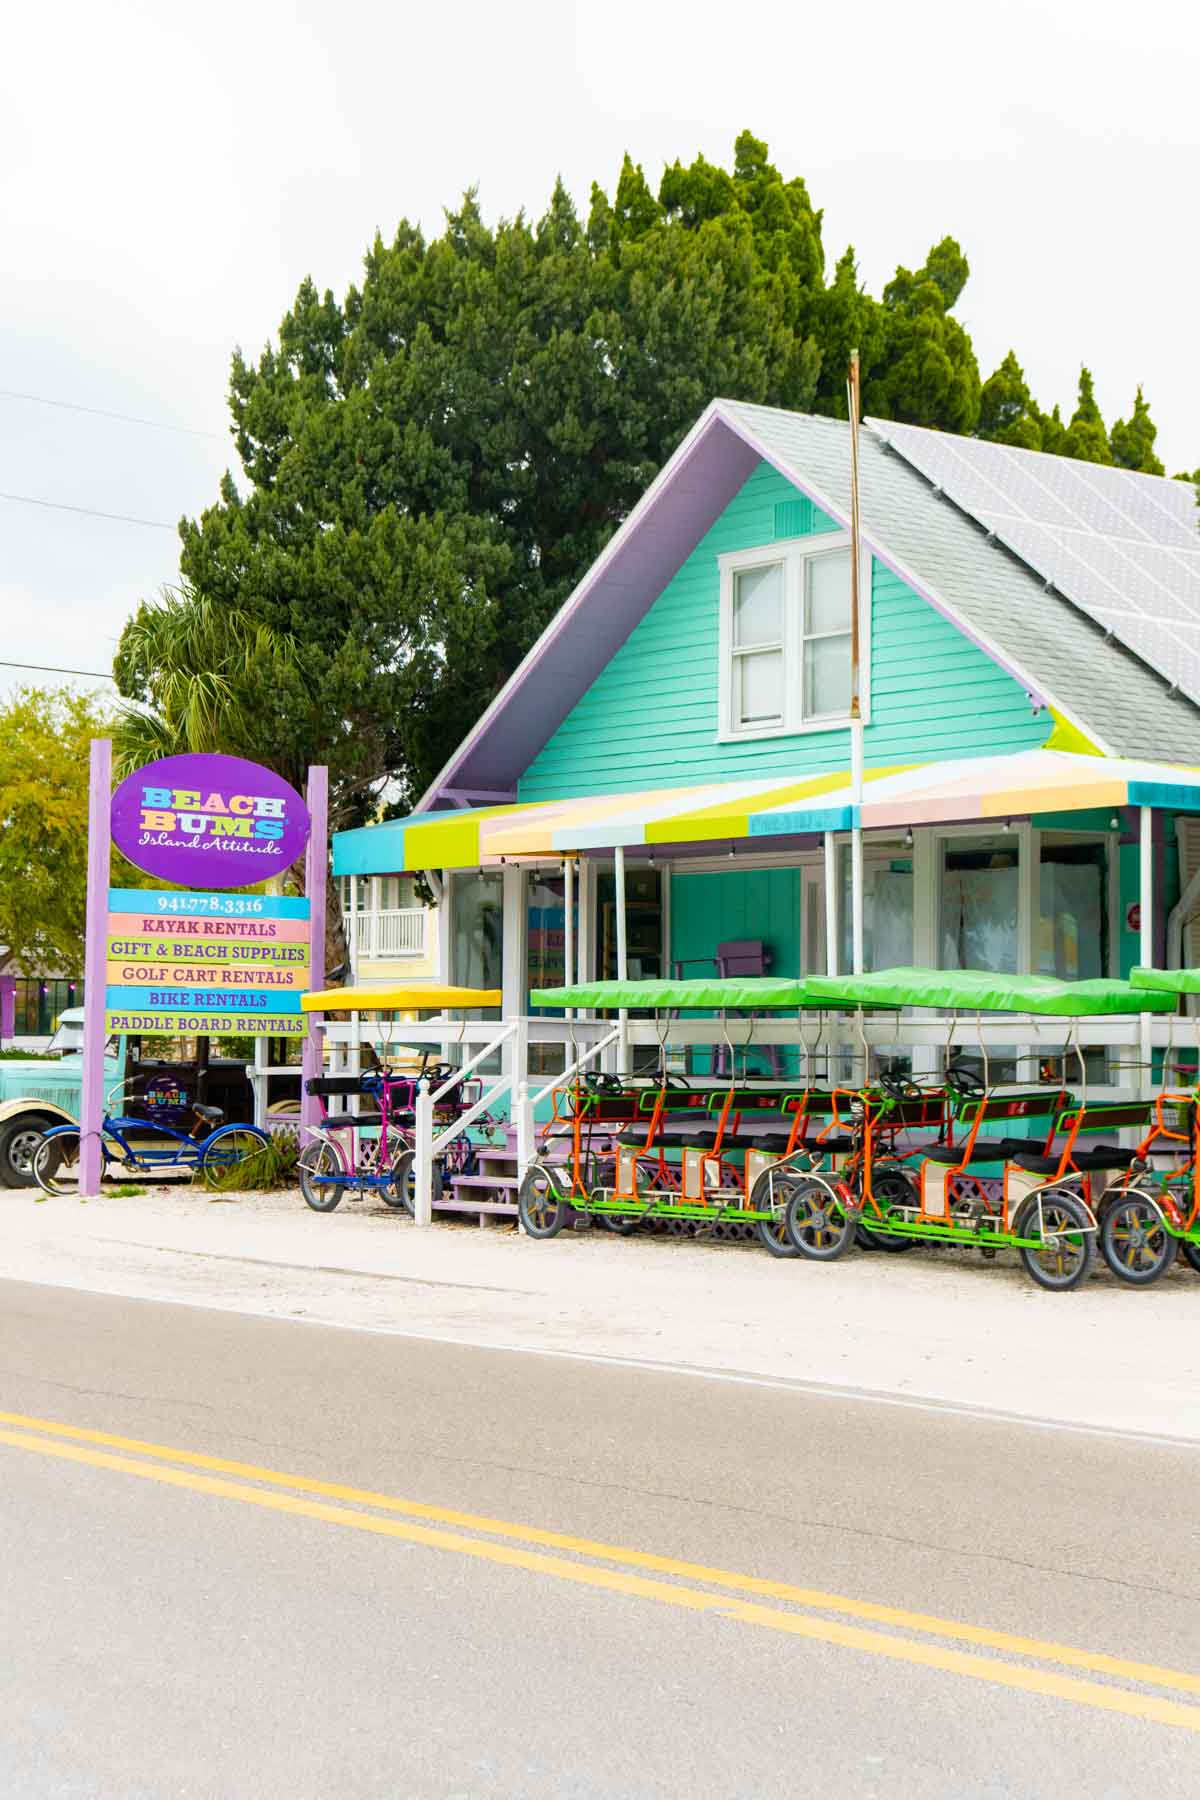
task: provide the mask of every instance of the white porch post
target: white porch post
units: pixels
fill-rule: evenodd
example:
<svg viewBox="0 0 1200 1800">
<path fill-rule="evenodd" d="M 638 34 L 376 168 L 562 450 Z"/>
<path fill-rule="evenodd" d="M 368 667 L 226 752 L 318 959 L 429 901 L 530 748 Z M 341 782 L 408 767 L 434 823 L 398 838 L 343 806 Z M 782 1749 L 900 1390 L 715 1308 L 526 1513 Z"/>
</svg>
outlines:
<svg viewBox="0 0 1200 1800">
<path fill-rule="evenodd" d="M 574 956 L 574 860 L 568 857 L 563 860 L 564 894 L 564 985 L 571 985 L 573 978 Z M 572 1009 L 567 1009 L 567 1017 L 573 1016 Z"/>
<path fill-rule="evenodd" d="M 382 877 L 375 875 L 369 878 L 370 919 L 367 940 L 367 956 L 376 956 L 381 940 L 381 927 L 380 918 L 382 891 Z"/>
<path fill-rule="evenodd" d="M 628 976 L 625 874 L 625 847 L 617 846 L 614 852 L 615 911 L 617 934 L 617 978 L 623 982 Z M 622 1007 L 618 1013 L 620 1030 L 619 1047 L 619 1073 L 628 1072 L 628 1010 Z"/>
<path fill-rule="evenodd" d="M 836 976 L 838 972 L 838 952 L 839 932 L 837 867 L 835 838 L 833 832 L 825 832 L 824 837 L 824 860 L 826 939 L 826 971 L 829 976 Z"/>
<path fill-rule="evenodd" d="M 358 904 L 359 892 L 357 875 L 350 875 L 349 880 L 349 926 L 346 933 L 350 970 L 350 986 L 357 982 L 359 956 L 358 933 Z"/>
<path fill-rule="evenodd" d="M 1141 806 L 1139 811 L 1139 962 L 1146 967 L 1152 966 L 1154 959 L 1153 814 L 1151 806 Z M 1140 1033 L 1140 1070 L 1139 1089 L 1144 1096 L 1152 1092 L 1152 1055 L 1151 1014 L 1142 1012 L 1139 1019 Z"/>
<path fill-rule="evenodd" d="M 414 1131 L 415 1139 L 414 1162 L 414 1226 L 429 1227 L 432 1223 L 432 1159 L 433 1111 L 429 1080 L 422 1079 L 419 1083 L 414 1110 Z"/>
<path fill-rule="evenodd" d="M 527 921 L 525 899 L 525 872 L 519 865 L 505 864 L 502 869 L 502 1015 L 505 1023 L 524 1016 L 526 1011 L 527 938 Z M 502 1048 L 502 1072 L 511 1077 L 514 1098 L 528 1074 L 522 1043 L 509 1039 Z"/>
</svg>

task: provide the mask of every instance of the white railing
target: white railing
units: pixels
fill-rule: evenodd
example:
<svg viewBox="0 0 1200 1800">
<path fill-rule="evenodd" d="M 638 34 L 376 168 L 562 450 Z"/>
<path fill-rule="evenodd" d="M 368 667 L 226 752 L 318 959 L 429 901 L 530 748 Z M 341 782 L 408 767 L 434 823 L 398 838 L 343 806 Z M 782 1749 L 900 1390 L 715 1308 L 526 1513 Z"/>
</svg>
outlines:
<svg viewBox="0 0 1200 1800">
<path fill-rule="evenodd" d="M 428 912 L 423 907 L 359 913 L 352 921 L 348 916 L 346 923 L 352 938 L 352 952 L 355 962 L 364 959 L 393 959 L 422 957 L 426 953 Z"/>
</svg>

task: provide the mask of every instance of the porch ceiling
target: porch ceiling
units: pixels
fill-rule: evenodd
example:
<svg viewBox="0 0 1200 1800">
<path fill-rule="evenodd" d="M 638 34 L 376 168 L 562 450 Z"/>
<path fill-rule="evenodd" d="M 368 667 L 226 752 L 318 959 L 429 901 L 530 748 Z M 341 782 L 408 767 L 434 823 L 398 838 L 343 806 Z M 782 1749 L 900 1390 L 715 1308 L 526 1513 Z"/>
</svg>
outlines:
<svg viewBox="0 0 1200 1800">
<path fill-rule="evenodd" d="M 757 780 L 420 815 L 334 836 L 335 875 L 389 873 L 406 870 L 478 867 L 503 857 L 553 857 L 593 850 L 745 840 L 769 850 L 770 840 L 855 827 L 874 829 L 1023 817 L 1036 813 L 1141 806 L 1200 813 L 1200 769 L 1042 749 L 1011 754 L 866 770 L 861 803 L 856 806 L 848 772 L 840 769 L 791 781 Z"/>
</svg>

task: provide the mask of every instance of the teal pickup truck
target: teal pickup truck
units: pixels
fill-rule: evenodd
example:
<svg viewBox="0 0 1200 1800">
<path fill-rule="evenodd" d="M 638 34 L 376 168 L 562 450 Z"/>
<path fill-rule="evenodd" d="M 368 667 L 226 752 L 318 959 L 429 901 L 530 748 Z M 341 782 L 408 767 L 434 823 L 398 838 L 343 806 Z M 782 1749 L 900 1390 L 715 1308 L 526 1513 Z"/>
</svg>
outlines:
<svg viewBox="0 0 1200 1800">
<path fill-rule="evenodd" d="M 52 1125 L 79 1121 L 82 1079 L 83 1008 L 64 1010 L 48 1045 L 46 1058 L 0 1058 L 0 1186 L 11 1188 L 33 1185 L 32 1160 L 42 1133 Z M 120 1082 L 125 1063 L 125 1040 L 113 1037 L 105 1047 L 104 1090 L 106 1095 Z"/>
</svg>

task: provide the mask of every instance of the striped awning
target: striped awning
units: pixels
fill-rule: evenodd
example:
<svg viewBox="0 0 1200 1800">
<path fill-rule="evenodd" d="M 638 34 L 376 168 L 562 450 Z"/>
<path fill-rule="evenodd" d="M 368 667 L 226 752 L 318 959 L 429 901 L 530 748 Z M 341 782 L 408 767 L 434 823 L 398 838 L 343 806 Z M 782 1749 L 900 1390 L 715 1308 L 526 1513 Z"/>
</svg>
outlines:
<svg viewBox="0 0 1200 1800">
<path fill-rule="evenodd" d="M 334 839 L 334 874 L 342 875 L 481 866 L 504 857 L 557 857 L 585 851 L 745 840 L 767 851 L 774 839 L 861 827 L 879 829 L 1024 817 L 1034 814 L 1145 805 L 1200 813 L 1200 769 L 1046 749 L 866 770 L 861 803 L 856 806 L 848 772 L 844 768 L 787 779 L 759 779 L 419 815 L 337 835 Z"/>
</svg>

